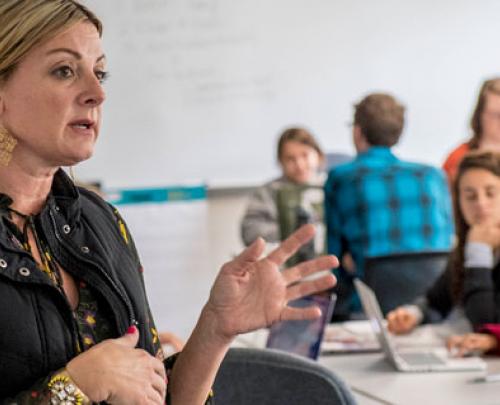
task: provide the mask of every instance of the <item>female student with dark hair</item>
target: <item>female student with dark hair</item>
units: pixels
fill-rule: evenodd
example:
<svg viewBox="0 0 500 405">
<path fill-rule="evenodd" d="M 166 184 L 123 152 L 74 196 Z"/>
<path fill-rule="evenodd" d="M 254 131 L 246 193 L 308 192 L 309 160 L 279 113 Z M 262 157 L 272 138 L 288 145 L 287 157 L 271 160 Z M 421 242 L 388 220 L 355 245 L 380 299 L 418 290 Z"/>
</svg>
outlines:
<svg viewBox="0 0 500 405">
<path fill-rule="evenodd" d="M 104 402 L 115 404 L 158 404 L 189 405 L 211 402 L 210 389 L 219 365 L 236 334 L 267 326 L 279 320 L 319 317 L 319 308 L 290 308 L 287 301 L 332 287 L 334 279 L 331 273 L 313 281 L 303 281 L 305 276 L 337 265 L 335 257 L 325 256 L 280 272 L 280 265 L 315 234 L 312 226 L 303 227 L 267 256 L 262 258 L 265 242 L 259 238 L 237 257 L 222 267 L 190 338 L 177 358 L 164 360 L 144 288 L 142 267 L 131 236 L 118 212 L 93 192 L 77 187 L 60 167 L 74 165 L 91 157 L 99 133 L 102 105 L 105 99 L 106 59 L 101 46 L 102 24 L 91 11 L 74 0 L 1 0 L 0 5 L 0 397 L 2 403 L 79 404 Z"/>
<path fill-rule="evenodd" d="M 429 291 L 413 305 L 399 307 L 387 315 L 389 329 L 395 333 L 407 333 L 422 321 L 433 321 L 432 313 L 438 313 L 441 319 L 446 317 L 454 307 L 462 307 L 467 318 L 476 330 L 485 324 L 500 322 L 500 265 L 498 259 L 500 244 L 500 154 L 492 152 L 472 152 L 463 158 L 458 170 L 454 191 L 457 238 L 457 245 L 451 255 L 447 268 Z"/>
</svg>

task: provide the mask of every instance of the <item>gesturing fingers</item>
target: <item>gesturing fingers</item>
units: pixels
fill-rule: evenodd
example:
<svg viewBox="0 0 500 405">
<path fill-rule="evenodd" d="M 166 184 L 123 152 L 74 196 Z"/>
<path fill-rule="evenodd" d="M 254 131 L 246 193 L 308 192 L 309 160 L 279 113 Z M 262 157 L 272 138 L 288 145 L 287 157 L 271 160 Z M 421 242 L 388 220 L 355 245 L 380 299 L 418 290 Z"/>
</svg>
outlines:
<svg viewBox="0 0 500 405">
<path fill-rule="evenodd" d="M 233 261 L 239 264 L 244 264 L 250 261 L 255 261 L 259 259 L 265 249 L 265 243 L 263 239 L 259 237 L 251 244 L 238 255 Z"/>
<path fill-rule="evenodd" d="M 308 307 L 302 308 L 289 307 L 285 307 L 281 315 L 280 321 L 289 320 L 302 320 L 315 319 L 321 316 L 321 309 L 313 305 Z"/>
<path fill-rule="evenodd" d="M 271 261 L 277 265 L 280 266 L 285 263 L 287 259 L 291 257 L 302 245 L 306 243 L 313 238 L 315 233 L 315 229 L 313 225 L 309 224 L 301 227 L 281 243 L 279 247 L 272 251 L 267 257 Z"/>
<path fill-rule="evenodd" d="M 316 279 L 308 281 L 295 284 L 291 286 L 287 289 L 286 298 L 289 301 L 305 296 L 313 294 L 317 292 L 323 291 L 334 286 L 337 279 L 330 273 Z"/>
<path fill-rule="evenodd" d="M 291 268 L 287 269 L 282 272 L 284 279 L 287 285 L 295 283 L 310 275 L 323 270 L 326 270 L 337 267 L 339 263 L 338 259 L 334 256 L 321 256 L 321 257 L 311 260 L 302 263 Z"/>
</svg>

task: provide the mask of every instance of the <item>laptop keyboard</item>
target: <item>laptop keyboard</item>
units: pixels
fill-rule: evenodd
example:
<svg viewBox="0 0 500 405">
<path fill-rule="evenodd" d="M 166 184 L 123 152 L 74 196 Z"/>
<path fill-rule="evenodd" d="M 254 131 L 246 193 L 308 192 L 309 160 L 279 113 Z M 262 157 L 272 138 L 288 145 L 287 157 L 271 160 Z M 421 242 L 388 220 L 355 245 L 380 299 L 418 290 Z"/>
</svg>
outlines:
<svg viewBox="0 0 500 405">
<path fill-rule="evenodd" d="M 424 352 L 420 353 L 416 352 L 414 353 L 399 353 L 399 356 L 410 365 L 442 365 L 447 364 L 440 357 L 435 354 L 431 352 Z"/>
</svg>

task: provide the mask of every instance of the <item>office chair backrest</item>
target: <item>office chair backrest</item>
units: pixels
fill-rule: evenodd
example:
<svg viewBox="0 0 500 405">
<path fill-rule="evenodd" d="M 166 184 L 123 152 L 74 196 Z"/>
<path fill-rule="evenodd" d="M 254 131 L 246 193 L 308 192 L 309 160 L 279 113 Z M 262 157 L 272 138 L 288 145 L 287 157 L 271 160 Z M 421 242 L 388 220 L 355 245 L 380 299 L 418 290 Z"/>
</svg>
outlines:
<svg viewBox="0 0 500 405">
<path fill-rule="evenodd" d="M 376 296 L 384 315 L 391 310 L 401 305 L 412 303 L 418 296 L 422 296 L 432 286 L 435 281 L 445 269 L 449 256 L 449 252 L 424 252 L 420 253 L 415 253 L 387 256 L 367 259 L 365 263 L 364 276 L 365 283 L 374 290 Z"/>
<path fill-rule="evenodd" d="M 222 364 L 215 381 L 214 386 L 216 405 L 356 405 L 355 400 L 346 385 L 330 370 L 311 360 L 276 350 L 262 349 L 233 348 L 229 350 Z"/>
</svg>

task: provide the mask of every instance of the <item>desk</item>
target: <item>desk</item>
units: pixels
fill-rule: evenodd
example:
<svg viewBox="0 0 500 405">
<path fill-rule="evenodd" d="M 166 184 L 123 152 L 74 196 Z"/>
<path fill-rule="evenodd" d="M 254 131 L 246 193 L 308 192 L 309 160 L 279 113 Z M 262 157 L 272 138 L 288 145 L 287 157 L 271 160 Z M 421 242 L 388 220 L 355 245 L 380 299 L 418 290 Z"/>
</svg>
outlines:
<svg viewBox="0 0 500 405">
<path fill-rule="evenodd" d="M 484 371 L 460 372 L 449 372 L 407 373 L 397 372 L 385 359 L 382 353 L 322 355 L 319 359 L 319 363 L 331 369 L 350 386 L 359 405 L 389 404 L 394 405 L 445 405 L 449 404 L 458 405 L 483 404 L 487 405 L 500 404 L 500 382 L 484 383 L 471 383 L 472 378 L 484 375 Z M 443 337 L 447 335 L 446 330 L 443 326 L 432 326 L 428 325 L 417 329 L 414 334 L 396 339 L 400 346 L 409 347 L 418 345 L 429 347 L 443 344 Z M 264 347 L 267 334 L 265 330 L 241 336 L 236 340 L 235 345 L 239 346 Z M 489 373 L 500 373 L 500 358 L 486 358 Z M 334 324 L 330 328 L 339 327 Z"/>
<path fill-rule="evenodd" d="M 351 387 L 360 405 L 384 404 L 421 405 L 436 405 L 451 404 L 455 405 L 486 404 L 500 404 L 500 383 L 470 383 L 471 379 L 484 374 L 483 372 L 417 373 L 406 373 L 396 372 L 393 368 L 384 358 L 382 353 L 369 354 L 339 355 L 321 356 L 319 362 L 334 371 Z M 487 359 L 489 372 L 500 372 L 500 359 Z"/>
</svg>

